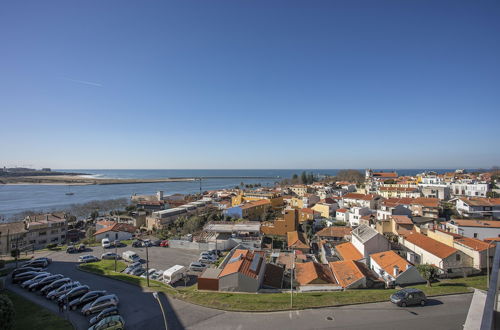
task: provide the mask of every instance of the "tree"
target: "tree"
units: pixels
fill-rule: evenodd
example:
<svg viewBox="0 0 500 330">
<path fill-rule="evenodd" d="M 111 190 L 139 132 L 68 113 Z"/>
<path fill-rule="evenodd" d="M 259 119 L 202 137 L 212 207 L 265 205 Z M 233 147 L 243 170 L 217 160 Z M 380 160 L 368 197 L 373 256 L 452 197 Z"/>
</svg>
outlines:
<svg viewBox="0 0 500 330">
<path fill-rule="evenodd" d="M 486 196 L 490 198 L 500 198 L 500 194 L 496 193 L 498 192 L 492 191 L 488 191 L 490 192 L 487 192 Z"/>
<path fill-rule="evenodd" d="M 346 181 L 360 183 L 364 181 L 364 175 L 358 170 L 350 169 L 346 169 L 348 170 L 341 170 L 337 173 L 336 177 L 336 181 Z"/>
<path fill-rule="evenodd" d="M 307 184 L 307 175 L 305 171 L 303 171 L 301 175 L 301 183 L 303 184 Z"/>
<path fill-rule="evenodd" d="M 97 210 L 93 210 L 90 214 L 90 218 L 91 216 L 92 220 L 97 220 L 95 219 L 99 216 L 99 212 Z"/>
<path fill-rule="evenodd" d="M 86 236 L 87 240 L 92 241 L 96 240 L 95 239 L 94 235 L 96 231 L 95 227 L 91 226 L 87 229 L 86 234 Z"/>
<path fill-rule="evenodd" d="M 422 265 L 417 265 L 417 269 L 422 277 L 427 281 L 427 286 L 429 287 L 433 286 L 431 282 L 437 278 L 438 274 L 438 268 L 432 265 L 428 264 L 420 264 Z"/>
<path fill-rule="evenodd" d="M 292 179 L 294 180 L 298 180 L 298 175 L 297 174 L 293 174 Z"/>
<path fill-rule="evenodd" d="M 15 320 L 15 311 L 14 306 L 12 302 L 8 296 L 3 294 L 0 294 L 0 330 L 9 330 L 14 328 Z"/>
</svg>

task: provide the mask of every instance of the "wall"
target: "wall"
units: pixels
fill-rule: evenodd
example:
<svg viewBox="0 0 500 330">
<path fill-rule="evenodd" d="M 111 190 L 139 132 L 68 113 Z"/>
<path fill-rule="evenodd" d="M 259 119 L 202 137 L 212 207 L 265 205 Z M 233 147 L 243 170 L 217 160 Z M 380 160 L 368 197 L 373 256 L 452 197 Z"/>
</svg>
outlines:
<svg viewBox="0 0 500 330">
<path fill-rule="evenodd" d="M 109 231 L 94 236 L 97 242 L 100 242 L 102 239 L 107 238 L 111 241 L 118 240 L 128 240 L 132 238 L 132 234 L 128 232 L 119 232 Z"/>
</svg>

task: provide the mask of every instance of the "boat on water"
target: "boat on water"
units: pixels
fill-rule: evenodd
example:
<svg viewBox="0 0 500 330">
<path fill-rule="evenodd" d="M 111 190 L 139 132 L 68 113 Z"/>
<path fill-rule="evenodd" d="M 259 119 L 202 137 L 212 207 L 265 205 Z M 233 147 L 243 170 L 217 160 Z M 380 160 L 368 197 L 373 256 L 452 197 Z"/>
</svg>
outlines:
<svg viewBox="0 0 500 330">
<path fill-rule="evenodd" d="M 71 192 L 70 187 L 68 184 L 68 192 L 64 193 L 69 196 L 74 195 L 74 194 L 75 193 Z"/>
</svg>

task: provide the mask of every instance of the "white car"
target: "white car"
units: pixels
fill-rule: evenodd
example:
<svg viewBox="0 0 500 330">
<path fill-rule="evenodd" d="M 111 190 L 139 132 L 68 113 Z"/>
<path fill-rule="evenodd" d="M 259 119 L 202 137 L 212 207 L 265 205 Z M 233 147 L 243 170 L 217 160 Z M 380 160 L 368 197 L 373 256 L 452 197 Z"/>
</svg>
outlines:
<svg viewBox="0 0 500 330">
<path fill-rule="evenodd" d="M 207 264 L 215 263 L 216 261 L 216 259 L 211 257 L 205 256 L 203 256 L 198 259 L 199 264 L 200 263 Z"/>
<path fill-rule="evenodd" d="M 99 258 L 96 257 L 91 255 L 83 255 L 78 258 L 78 262 L 82 263 L 86 263 L 99 261 Z"/>
<path fill-rule="evenodd" d="M 189 267 L 189 270 L 194 271 L 204 271 L 208 266 L 206 264 L 199 262 L 192 262 Z"/>
<path fill-rule="evenodd" d="M 103 238 L 105 239 L 102 239 L 101 243 L 103 248 L 107 248 L 111 247 L 111 243 L 109 239 L 107 238 Z"/>
<path fill-rule="evenodd" d="M 150 279 L 153 280 L 159 280 L 157 281 L 161 280 L 161 278 L 164 272 L 163 270 L 158 270 L 156 271 L 150 275 Z"/>
</svg>

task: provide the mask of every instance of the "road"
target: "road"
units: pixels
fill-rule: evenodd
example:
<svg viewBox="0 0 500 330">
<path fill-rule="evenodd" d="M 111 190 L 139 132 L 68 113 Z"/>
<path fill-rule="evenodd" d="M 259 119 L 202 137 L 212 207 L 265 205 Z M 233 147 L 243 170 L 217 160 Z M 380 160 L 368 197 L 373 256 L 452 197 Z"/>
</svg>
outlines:
<svg viewBox="0 0 500 330">
<path fill-rule="evenodd" d="M 274 330 L 283 328 L 292 329 L 402 329 L 460 329 L 464 323 L 472 296 L 471 294 L 438 297 L 431 300 L 429 306 L 400 308 L 388 302 L 288 312 L 258 313 L 244 313 L 226 312 L 194 305 L 161 295 L 161 301 L 166 311 L 169 330 L 176 329 L 270 329 Z M 164 329 L 163 318 L 158 304 L 151 293 L 130 284 L 79 271 L 76 267 L 76 263 L 71 261 L 58 260 L 62 253 L 52 255 L 54 261 L 47 269 L 53 273 L 61 273 L 90 286 L 94 289 L 101 289 L 117 294 L 120 299 L 120 311 L 126 322 L 126 329 Z M 10 289 L 48 308 L 57 313 L 57 305 L 35 294 L 8 283 Z M 69 317 L 78 329 L 86 329 L 88 325 L 87 319 L 77 312 L 66 312 L 64 316 Z"/>
</svg>

